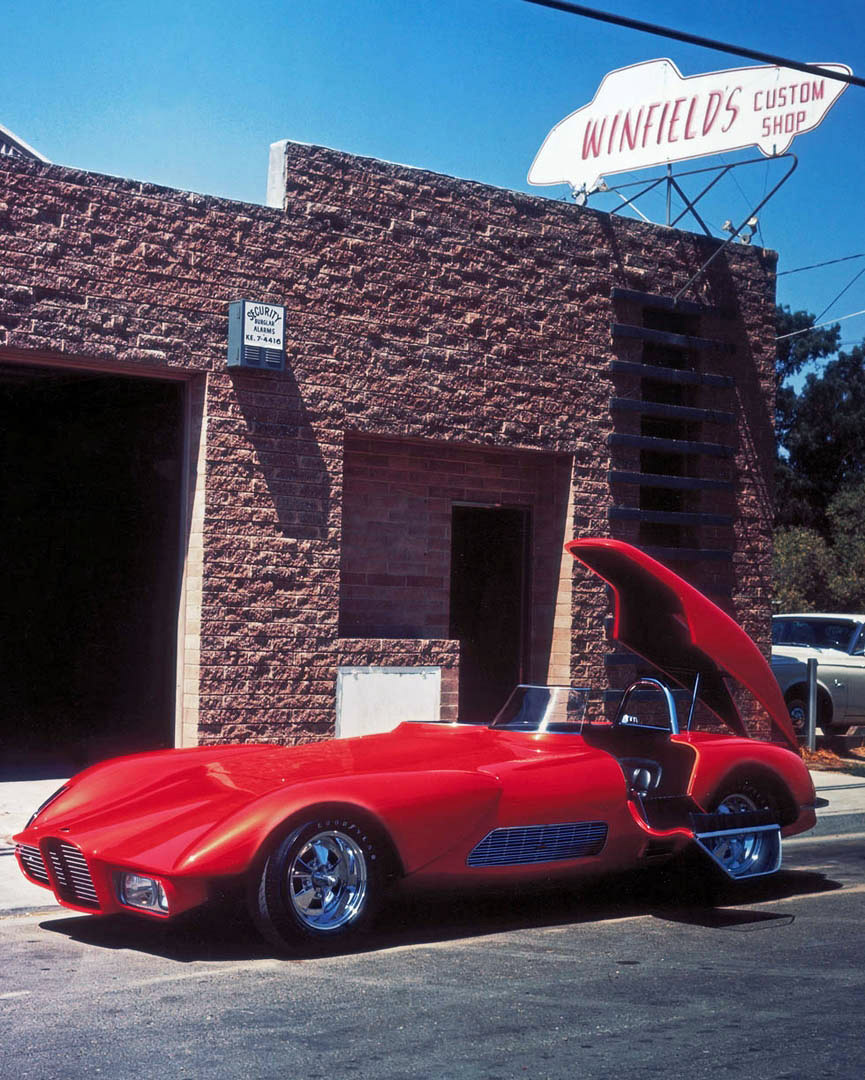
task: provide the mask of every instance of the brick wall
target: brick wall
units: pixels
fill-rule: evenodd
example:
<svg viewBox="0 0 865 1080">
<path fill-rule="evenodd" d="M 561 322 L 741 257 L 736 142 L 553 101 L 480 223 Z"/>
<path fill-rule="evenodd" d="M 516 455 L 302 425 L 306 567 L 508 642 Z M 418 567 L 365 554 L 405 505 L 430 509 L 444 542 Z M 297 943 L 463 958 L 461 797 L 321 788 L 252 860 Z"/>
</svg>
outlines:
<svg viewBox="0 0 865 1080">
<path fill-rule="evenodd" d="M 192 531 L 199 566 L 181 640 L 181 661 L 186 658 L 182 721 L 202 739 L 317 739 L 331 733 L 341 625 L 351 637 L 362 561 L 342 541 L 359 523 L 349 498 L 343 522 L 344 483 L 351 492 L 364 438 L 459 447 L 464 461 L 489 453 L 559 455 L 574 463 L 567 533 L 610 534 L 610 396 L 614 286 L 668 294 L 682 285 L 714 249 L 712 241 L 539 198 L 318 148 L 287 144 L 284 212 L 37 163 L 0 161 L 0 358 L 206 380 L 206 394 L 190 395 L 203 479 L 203 510 Z M 713 331 L 738 349 L 726 361 L 736 373 L 735 479 L 729 590 L 733 610 L 763 645 L 768 642 L 774 256 L 738 246 L 717 260 L 700 290 L 701 299 L 726 313 Z M 287 306 L 286 374 L 227 372 L 225 365 L 228 302 L 243 297 Z M 576 570 L 571 610 L 557 563 L 547 591 L 558 607 L 552 623 L 572 634 L 571 672 L 578 681 L 603 677 L 605 591 Z M 443 607 L 439 595 L 417 629 L 440 636 Z M 495 483 L 484 495 L 498 499 L 511 493 Z M 445 567 L 440 558 L 427 577 L 441 581 Z"/>
</svg>

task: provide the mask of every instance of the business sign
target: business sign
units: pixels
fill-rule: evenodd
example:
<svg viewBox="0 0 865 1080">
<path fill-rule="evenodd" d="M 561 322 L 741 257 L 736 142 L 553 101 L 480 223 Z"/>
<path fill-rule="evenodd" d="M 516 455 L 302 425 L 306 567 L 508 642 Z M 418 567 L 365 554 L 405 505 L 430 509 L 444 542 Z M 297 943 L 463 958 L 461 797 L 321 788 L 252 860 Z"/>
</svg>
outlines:
<svg viewBox="0 0 865 1080">
<path fill-rule="evenodd" d="M 848 85 L 838 80 L 778 66 L 761 66 L 731 69 L 684 78 L 670 59 L 658 59 L 612 71 L 604 78 L 592 102 L 569 115 L 549 132 L 532 165 L 527 178 L 534 185 L 570 184 L 574 190 L 594 191 L 604 176 L 757 146 L 767 157 L 785 152 L 796 135 L 815 129 Z M 848 65 L 832 63 L 819 66 L 841 73 L 852 74 Z"/>
<path fill-rule="evenodd" d="M 241 300 L 229 304 L 229 342 L 227 363 L 229 367 L 247 367 L 283 371 L 284 367 L 285 306 Z"/>
</svg>

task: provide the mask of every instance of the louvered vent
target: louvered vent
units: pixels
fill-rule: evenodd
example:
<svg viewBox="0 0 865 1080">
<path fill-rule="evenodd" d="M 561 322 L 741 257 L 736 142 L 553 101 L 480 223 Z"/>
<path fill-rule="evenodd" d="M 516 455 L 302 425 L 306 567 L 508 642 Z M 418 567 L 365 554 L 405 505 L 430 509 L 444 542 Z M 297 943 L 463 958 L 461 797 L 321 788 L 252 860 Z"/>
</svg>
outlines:
<svg viewBox="0 0 865 1080">
<path fill-rule="evenodd" d="M 27 875 L 34 880 L 45 885 L 50 885 L 50 881 L 41 852 L 37 847 L 26 845 L 18 845 L 16 849 Z"/>
<path fill-rule="evenodd" d="M 96 908 L 100 906 L 87 863 L 81 852 L 72 845 L 55 840 L 49 840 L 45 844 L 60 896 L 68 902 L 82 906 Z"/>
<path fill-rule="evenodd" d="M 493 829 L 471 852 L 466 860 L 469 867 L 518 865 L 566 860 L 598 854 L 604 847 L 608 829 L 605 822 L 578 822 Z"/>
</svg>

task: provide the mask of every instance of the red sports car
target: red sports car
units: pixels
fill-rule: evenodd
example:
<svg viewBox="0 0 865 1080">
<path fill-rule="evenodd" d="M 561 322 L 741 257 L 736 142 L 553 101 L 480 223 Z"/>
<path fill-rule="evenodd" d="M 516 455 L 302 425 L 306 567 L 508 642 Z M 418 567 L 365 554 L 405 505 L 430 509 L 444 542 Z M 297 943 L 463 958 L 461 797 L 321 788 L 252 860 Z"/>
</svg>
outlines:
<svg viewBox="0 0 865 1080">
<path fill-rule="evenodd" d="M 19 866 L 29 880 L 52 890 L 62 905 L 91 914 L 131 912 L 165 920 L 204 902 L 214 890 L 244 882 L 253 917 L 265 936 L 283 950 L 340 942 L 366 925 L 392 885 L 467 888 L 483 883 L 508 887 L 659 863 L 695 846 L 732 879 L 745 879 L 779 870 L 782 837 L 800 833 L 815 824 L 815 790 L 798 753 L 786 706 L 766 660 L 745 633 L 712 602 L 661 564 L 631 546 L 611 540 L 576 540 L 567 549 L 611 586 L 615 596 L 614 636 L 665 675 L 637 680 L 617 705 L 584 689 L 522 686 L 488 726 L 404 723 L 389 733 L 301 746 L 225 745 L 138 754 L 90 767 L 46 801 L 16 838 Z M 731 677 L 751 691 L 770 718 L 776 743 L 749 739 L 729 688 Z M 721 722 L 733 732 L 697 730 L 700 714 Z"/>
</svg>

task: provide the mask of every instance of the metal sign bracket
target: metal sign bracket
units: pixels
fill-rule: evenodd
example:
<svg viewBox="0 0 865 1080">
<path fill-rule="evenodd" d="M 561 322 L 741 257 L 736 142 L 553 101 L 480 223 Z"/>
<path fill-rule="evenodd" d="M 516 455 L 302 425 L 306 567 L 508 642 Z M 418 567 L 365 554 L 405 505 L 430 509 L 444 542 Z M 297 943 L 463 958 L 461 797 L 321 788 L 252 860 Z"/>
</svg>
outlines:
<svg viewBox="0 0 865 1080">
<path fill-rule="evenodd" d="M 666 225 L 673 228 L 689 214 L 695 220 L 706 236 L 717 239 L 708 227 L 696 208 L 698 204 L 718 182 L 734 169 L 775 160 L 789 160 L 789 168 L 768 193 L 747 214 L 737 227 L 725 227 L 730 234 L 675 296 L 674 303 L 678 304 L 682 297 L 705 272 L 708 267 L 746 228 L 762 207 L 766 205 L 797 168 L 798 160 L 795 154 L 786 153 L 769 157 L 762 156 L 716 166 L 673 172 L 671 165 L 667 165 L 666 173 L 657 177 L 610 186 L 603 182 L 591 192 L 583 190 L 573 192 L 575 201 L 584 206 L 591 195 L 602 192 L 615 194 L 623 203 L 610 211 L 611 216 L 620 213 L 629 207 L 645 221 L 650 221 L 636 204 L 641 199 L 662 185 L 666 185 Z M 686 178 L 714 173 L 711 178 L 693 198 L 687 195 L 680 182 Z M 672 219 L 672 197 L 674 191 L 684 206 L 676 217 Z M 634 188 L 640 189 L 629 197 L 624 192 Z"/>
</svg>

